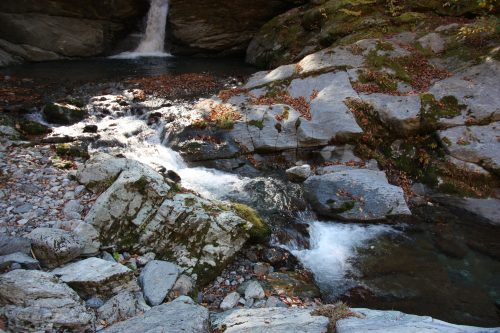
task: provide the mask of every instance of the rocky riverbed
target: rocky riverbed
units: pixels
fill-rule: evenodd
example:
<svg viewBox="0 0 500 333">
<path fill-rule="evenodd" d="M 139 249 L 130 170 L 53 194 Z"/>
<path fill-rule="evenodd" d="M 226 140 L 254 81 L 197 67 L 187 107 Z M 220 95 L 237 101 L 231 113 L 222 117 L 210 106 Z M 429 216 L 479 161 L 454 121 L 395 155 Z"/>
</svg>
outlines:
<svg viewBox="0 0 500 333">
<path fill-rule="evenodd" d="M 86 332 L 152 332 L 158 330 L 196 332 L 323 332 L 336 328 L 338 332 L 386 332 L 390 328 L 402 332 L 496 332 L 498 328 L 474 328 L 394 311 L 368 310 L 365 306 L 416 312 L 461 324 L 499 326 L 498 252 L 498 124 L 500 112 L 497 89 L 500 64 L 488 54 L 459 66 L 441 53 L 452 44 L 451 36 L 457 25 L 436 26 L 421 35 L 409 31 L 328 48 L 286 65 L 245 78 L 192 73 L 142 77 L 108 83 L 81 82 L 62 89 L 41 85 L 35 80 L 3 76 L 0 139 L 0 305 L 0 328 L 7 331 Z M 438 290 L 444 287 L 468 296 L 453 296 Z M 423 306 L 439 294 L 439 306 Z M 338 299 L 360 307 L 351 310 Z"/>
</svg>

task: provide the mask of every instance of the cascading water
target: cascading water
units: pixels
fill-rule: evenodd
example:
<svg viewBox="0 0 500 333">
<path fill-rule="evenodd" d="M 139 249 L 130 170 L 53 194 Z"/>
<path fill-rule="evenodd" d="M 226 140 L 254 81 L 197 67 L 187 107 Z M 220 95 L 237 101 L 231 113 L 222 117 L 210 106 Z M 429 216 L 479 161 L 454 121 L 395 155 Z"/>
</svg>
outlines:
<svg viewBox="0 0 500 333">
<path fill-rule="evenodd" d="M 132 52 L 126 52 L 116 55 L 110 58 L 121 58 L 125 59 L 129 58 L 146 57 L 163 57 L 170 56 L 170 54 L 165 52 L 165 42 L 166 26 L 169 8 L 169 0 L 150 0 L 151 2 L 147 20 L 146 30 L 136 50 Z"/>
<path fill-rule="evenodd" d="M 151 0 L 151 4 L 148 15 L 146 31 L 145 34 L 135 52 L 142 53 L 164 53 L 164 45 L 166 25 L 169 7 L 169 0 Z"/>
</svg>

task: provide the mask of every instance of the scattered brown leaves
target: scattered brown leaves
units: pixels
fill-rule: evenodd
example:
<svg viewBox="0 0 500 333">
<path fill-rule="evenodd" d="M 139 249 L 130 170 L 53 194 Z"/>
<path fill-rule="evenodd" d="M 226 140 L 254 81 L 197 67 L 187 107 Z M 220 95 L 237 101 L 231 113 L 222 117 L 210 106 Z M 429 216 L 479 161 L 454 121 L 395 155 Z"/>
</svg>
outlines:
<svg viewBox="0 0 500 333">
<path fill-rule="evenodd" d="M 219 98 L 225 103 L 231 98 L 233 97 L 247 92 L 247 90 L 239 88 L 234 88 L 236 89 L 221 90 L 218 95 Z"/>
<path fill-rule="evenodd" d="M 15 105 L 19 104 L 28 105 L 39 105 L 42 101 L 42 95 L 36 91 L 43 91 L 45 86 L 36 84 L 30 79 L 21 79 L 10 77 L 0 76 L 0 105 Z"/>
<path fill-rule="evenodd" d="M 304 119 L 309 120 L 311 119 L 311 115 L 310 104 L 304 96 L 297 97 L 293 97 L 289 95 L 287 91 L 282 91 L 273 96 L 263 96 L 257 97 L 253 96 L 250 103 L 257 105 L 264 105 L 285 104 L 290 106 L 294 108 Z"/>
<path fill-rule="evenodd" d="M 311 314 L 317 316 L 324 316 L 330 319 L 329 326 L 329 332 L 336 332 L 336 324 L 339 320 L 351 317 L 363 318 L 364 317 L 360 314 L 352 311 L 346 304 L 342 302 L 337 302 L 339 303 L 323 305 L 316 308 Z"/>
<path fill-rule="evenodd" d="M 189 73 L 187 74 L 166 74 L 135 79 L 128 80 L 127 83 L 132 84 L 144 90 L 146 94 L 154 95 L 159 97 L 168 98 L 172 98 L 182 96 L 190 96 L 201 95 L 215 92 L 219 85 L 220 84 L 216 78 L 209 74 L 197 73 Z"/>
<path fill-rule="evenodd" d="M 314 90 L 312 91 L 310 97 L 310 101 L 312 101 L 317 98 L 317 97 L 319 93 L 320 92 L 316 89 L 312 89 Z"/>
</svg>

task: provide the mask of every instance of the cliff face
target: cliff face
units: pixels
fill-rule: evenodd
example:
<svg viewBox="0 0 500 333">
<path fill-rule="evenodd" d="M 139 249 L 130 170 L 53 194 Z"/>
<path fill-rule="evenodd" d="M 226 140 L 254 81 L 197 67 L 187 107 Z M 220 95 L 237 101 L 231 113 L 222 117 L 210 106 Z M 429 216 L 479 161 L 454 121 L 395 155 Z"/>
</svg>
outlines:
<svg viewBox="0 0 500 333">
<path fill-rule="evenodd" d="M 87 1 L 71 0 L 38 0 L 0 1 L 0 65 L 25 61 L 37 61 L 52 60 L 67 57 L 86 57 L 107 54 L 131 32 L 138 30 L 143 19 L 146 15 L 149 5 L 147 0 L 91 0 Z M 264 23 L 294 6 L 302 4 L 307 0 L 243 0 L 202 2 L 194 0 L 172 0 L 169 18 L 173 53 L 222 55 L 243 53 L 251 39 Z"/>
<path fill-rule="evenodd" d="M 110 50 L 114 43 L 128 32 L 134 29 L 137 23 L 145 15 L 148 5 L 145 0 L 125 0 L 121 1 L 105 0 L 93 0 L 84 2 L 76 0 L 41 0 L 37 1 L 21 0 L 19 1 L 5 1 L 0 3 L 0 65 L 25 61 L 37 61 L 52 60 L 67 57 L 79 57 L 92 56 L 104 53 Z"/>
</svg>

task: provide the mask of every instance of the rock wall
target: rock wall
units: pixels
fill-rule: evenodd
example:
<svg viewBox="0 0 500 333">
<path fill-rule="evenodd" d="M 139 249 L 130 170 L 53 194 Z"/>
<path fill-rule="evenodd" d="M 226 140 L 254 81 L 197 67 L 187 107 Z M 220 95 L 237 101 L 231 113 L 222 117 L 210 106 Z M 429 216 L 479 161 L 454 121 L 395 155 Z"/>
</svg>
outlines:
<svg viewBox="0 0 500 333">
<path fill-rule="evenodd" d="M 82 57 L 93 56 L 109 52 L 117 40 L 136 28 L 138 22 L 144 17 L 148 6 L 146 0 L 128 0 L 118 1 L 106 0 L 102 1 L 94 0 L 85 2 L 74 0 L 48 0 L 34 1 L 23 0 L 19 1 L 4 1 L 0 3 L 0 66 L 23 61 L 38 61 L 51 60 L 68 57 Z"/>
<path fill-rule="evenodd" d="M 243 53 L 251 39 L 264 23 L 279 14 L 294 6 L 308 2 L 304 0 L 256 0 L 252 1 L 244 0 L 202 2 L 190 0 L 171 0 L 171 4 L 169 20 L 171 29 L 174 53 L 196 53 L 225 55 Z"/>
</svg>

